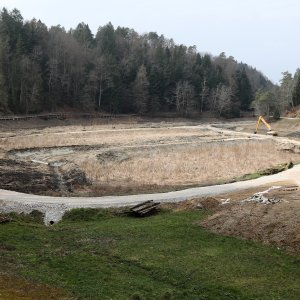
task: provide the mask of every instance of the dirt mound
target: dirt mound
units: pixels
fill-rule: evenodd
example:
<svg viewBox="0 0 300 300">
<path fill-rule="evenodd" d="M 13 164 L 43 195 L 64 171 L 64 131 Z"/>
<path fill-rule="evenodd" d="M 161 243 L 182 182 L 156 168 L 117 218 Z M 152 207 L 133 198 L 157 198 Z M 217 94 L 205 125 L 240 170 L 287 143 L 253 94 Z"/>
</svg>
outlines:
<svg viewBox="0 0 300 300">
<path fill-rule="evenodd" d="M 200 199 L 198 200 L 201 205 L 202 205 L 204 209 L 212 211 L 216 211 L 219 207 L 220 206 L 220 202 L 216 199 L 212 197 L 208 197 L 206 198 Z M 194 200 L 197 201 L 197 199 Z"/>
<path fill-rule="evenodd" d="M 222 205 L 220 209 L 216 213 L 200 223 L 200 225 L 213 231 L 214 232 L 229 236 L 241 237 L 246 239 L 260 241 L 300 254 L 300 206 L 299 199 L 300 193 L 296 192 L 290 200 L 286 200 L 287 197 L 280 203 L 269 205 L 252 202 L 237 202 L 226 205 Z"/>
<path fill-rule="evenodd" d="M 183 201 L 176 203 L 170 203 L 162 204 L 161 207 L 167 209 L 171 209 L 177 211 L 181 211 L 199 209 L 203 209 L 211 211 L 215 211 L 219 208 L 220 204 L 220 201 L 215 198 L 211 197 L 206 197 L 208 198 L 194 198 L 189 200 Z"/>
</svg>

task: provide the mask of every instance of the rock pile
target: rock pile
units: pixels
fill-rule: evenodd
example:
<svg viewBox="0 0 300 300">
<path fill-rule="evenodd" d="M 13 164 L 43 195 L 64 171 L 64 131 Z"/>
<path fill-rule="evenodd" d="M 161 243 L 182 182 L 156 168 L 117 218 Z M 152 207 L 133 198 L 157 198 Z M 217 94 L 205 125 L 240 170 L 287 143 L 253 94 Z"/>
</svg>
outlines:
<svg viewBox="0 0 300 300">
<path fill-rule="evenodd" d="M 254 202 L 264 204 L 274 204 L 282 202 L 282 200 L 277 198 L 269 198 L 264 195 L 265 194 L 258 193 L 256 193 L 249 198 L 243 201 L 244 202 Z"/>
<path fill-rule="evenodd" d="M 267 197 L 266 195 L 270 192 L 274 190 L 280 190 L 283 188 L 280 186 L 273 186 L 262 192 L 258 192 L 254 194 L 249 198 L 242 201 L 240 202 L 254 202 L 262 204 L 274 204 L 282 202 L 282 199 L 280 199 L 272 197 Z"/>
</svg>

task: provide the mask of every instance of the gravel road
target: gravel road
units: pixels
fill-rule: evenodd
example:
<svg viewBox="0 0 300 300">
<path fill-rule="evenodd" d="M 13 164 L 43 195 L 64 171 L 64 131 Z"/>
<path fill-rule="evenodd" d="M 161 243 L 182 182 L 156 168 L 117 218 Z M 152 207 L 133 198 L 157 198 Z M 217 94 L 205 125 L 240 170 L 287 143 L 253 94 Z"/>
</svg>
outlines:
<svg viewBox="0 0 300 300">
<path fill-rule="evenodd" d="M 25 213 L 29 213 L 34 210 L 41 211 L 44 215 L 44 223 L 47 224 L 59 222 L 66 211 L 76 208 L 101 208 L 129 206 L 137 204 L 144 201 L 151 200 L 162 202 L 177 202 L 196 197 L 213 196 L 224 193 L 234 192 L 263 185 L 286 181 L 292 184 L 300 185 L 300 165 L 296 165 L 291 169 L 274 175 L 266 176 L 257 179 L 227 184 L 187 189 L 179 191 L 164 193 L 121 196 L 89 197 L 56 197 L 32 195 L 10 191 L 0 189 L 0 211 L 5 213 L 10 212 Z"/>
</svg>

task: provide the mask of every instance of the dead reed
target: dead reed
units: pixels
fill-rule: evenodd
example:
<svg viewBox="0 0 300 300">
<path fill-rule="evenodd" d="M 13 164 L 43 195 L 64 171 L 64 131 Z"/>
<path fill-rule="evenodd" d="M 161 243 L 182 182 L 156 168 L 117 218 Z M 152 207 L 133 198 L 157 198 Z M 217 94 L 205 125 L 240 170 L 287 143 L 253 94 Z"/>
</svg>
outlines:
<svg viewBox="0 0 300 300">
<path fill-rule="evenodd" d="M 194 146 L 162 148 L 148 154 L 146 149 L 143 155 L 133 156 L 129 159 L 121 162 L 115 161 L 101 162 L 89 159 L 81 161 L 80 166 L 94 183 L 100 185 L 114 184 L 117 185 L 130 185 L 134 184 L 139 185 L 151 184 L 160 185 L 190 185 L 209 182 L 217 182 L 230 179 L 270 167 L 282 163 L 299 160 L 300 155 L 293 154 L 275 150 L 275 145 L 271 141 L 265 142 L 251 141 L 247 142 L 241 141 L 236 142 L 220 142 L 209 144 L 205 144 Z"/>
</svg>

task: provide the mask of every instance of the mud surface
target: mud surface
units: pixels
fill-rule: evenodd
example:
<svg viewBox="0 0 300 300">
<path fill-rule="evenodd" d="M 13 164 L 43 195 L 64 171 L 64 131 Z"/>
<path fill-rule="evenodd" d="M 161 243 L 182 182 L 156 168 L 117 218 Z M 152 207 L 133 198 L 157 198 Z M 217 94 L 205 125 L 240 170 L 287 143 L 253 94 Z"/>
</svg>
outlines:
<svg viewBox="0 0 300 300">
<path fill-rule="evenodd" d="M 89 182 L 86 177 L 84 172 L 83 172 L 75 165 L 71 163 L 63 162 L 63 165 L 58 167 L 42 164 L 32 162 L 20 161 L 9 159 L 0 159 L 0 189 L 3 189 L 32 194 L 58 195 L 67 192 L 71 192 L 75 189 L 84 186 L 89 185 Z"/>
<path fill-rule="evenodd" d="M 55 174 L 48 168 L 46 167 L 20 161 L 17 161 L 9 159 L 0 159 L 0 188 L 10 190 L 21 192 L 38 194 L 43 193 L 49 191 L 58 191 L 58 186 Z"/>
</svg>

